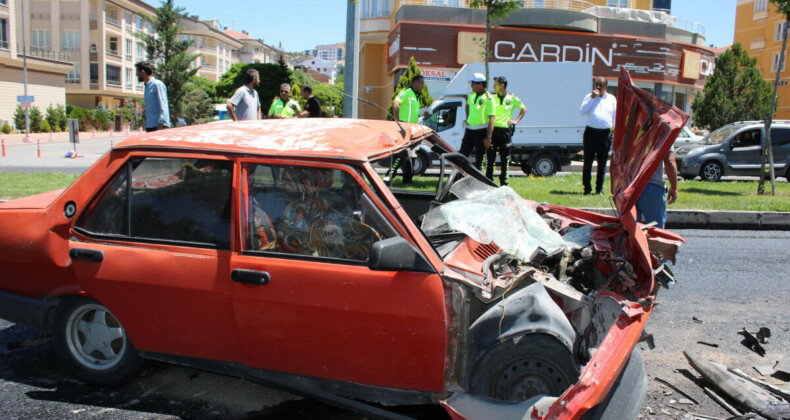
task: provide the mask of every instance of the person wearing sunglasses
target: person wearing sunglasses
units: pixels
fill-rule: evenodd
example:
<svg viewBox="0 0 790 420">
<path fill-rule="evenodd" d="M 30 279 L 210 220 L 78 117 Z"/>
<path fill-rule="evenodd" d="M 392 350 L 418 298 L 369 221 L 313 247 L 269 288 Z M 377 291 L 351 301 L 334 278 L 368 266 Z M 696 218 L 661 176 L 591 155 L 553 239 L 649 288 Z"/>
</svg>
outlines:
<svg viewBox="0 0 790 420">
<path fill-rule="evenodd" d="M 591 194 L 591 175 L 593 159 L 597 161 L 596 194 L 602 195 L 611 136 L 615 121 L 616 107 L 616 100 L 615 96 L 607 93 L 607 81 L 605 77 L 599 76 L 594 81 L 593 91 L 585 96 L 579 111 L 588 118 L 583 136 L 583 152 L 584 156 L 583 173 L 583 192 L 585 196 Z"/>
<path fill-rule="evenodd" d="M 272 103 L 268 113 L 268 117 L 277 119 L 292 118 L 296 117 L 302 111 L 298 101 L 290 97 L 291 91 L 291 86 L 287 83 L 283 83 L 280 87 L 279 97 Z"/>
</svg>

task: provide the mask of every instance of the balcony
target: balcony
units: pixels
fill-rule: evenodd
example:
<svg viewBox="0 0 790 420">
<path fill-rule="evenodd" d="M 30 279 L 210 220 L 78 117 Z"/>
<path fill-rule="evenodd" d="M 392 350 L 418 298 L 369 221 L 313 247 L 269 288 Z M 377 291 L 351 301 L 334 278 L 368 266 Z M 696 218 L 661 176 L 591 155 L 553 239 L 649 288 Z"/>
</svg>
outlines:
<svg viewBox="0 0 790 420">
<path fill-rule="evenodd" d="M 9 46 L 7 41 L 0 41 L 0 49 L 4 50 L 8 50 Z"/>
<path fill-rule="evenodd" d="M 120 22 L 116 19 L 109 16 L 106 16 L 105 18 L 105 22 L 116 26 L 119 28 L 121 28 L 121 26 Z"/>
<path fill-rule="evenodd" d="M 60 14 L 61 20 L 71 21 L 75 21 L 80 20 L 80 15 L 78 14 Z"/>
<path fill-rule="evenodd" d="M 522 4 L 522 9 L 537 9 L 564 10 L 584 13 L 598 18 L 633 21 L 639 21 L 649 23 L 659 23 L 699 35 L 705 36 L 705 27 L 698 23 L 671 15 L 666 9 L 646 10 L 608 7 L 598 6 L 588 1 L 580 0 L 519 0 L 515 2 Z M 469 8 L 467 0 L 401 0 L 400 6 L 434 6 L 456 8 Z M 390 11 L 368 11 L 362 10 L 361 19 L 371 19 L 389 17 Z M 370 0 L 362 0 L 363 9 Z"/>
<path fill-rule="evenodd" d="M 107 55 L 119 58 L 121 58 L 121 55 L 119 51 L 117 50 L 107 49 L 106 52 Z"/>
<path fill-rule="evenodd" d="M 66 78 L 65 81 L 66 84 L 78 84 L 82 81 L 81 80 L 78 76 L 77 78 Z"/>
<path fill-rule="evenodd" d="M 61 62 L 70 63 L 71 61 L 68 55 L 62 51 L 58 51 L 52 50 L 48 48 L 28 47 L 27 51 L 24 55 L 28 57 L 37 58 Z M 22 49 L 18 47 L 17 50 L 17 56 L 23 56 Z"/>
<path fill-rule="evenodd" d="M 31 20 L 48 20 L 50 16 L 48 13 L 32 13 L 31 16 Z"/>
<path fill-rule="evenodd" d="M 106 82 L 106 86 L 111 87 L 118 87 L 118 88 L 122 87 L 122 84 L 120 80 L 108 79 Z"/>
</svg>

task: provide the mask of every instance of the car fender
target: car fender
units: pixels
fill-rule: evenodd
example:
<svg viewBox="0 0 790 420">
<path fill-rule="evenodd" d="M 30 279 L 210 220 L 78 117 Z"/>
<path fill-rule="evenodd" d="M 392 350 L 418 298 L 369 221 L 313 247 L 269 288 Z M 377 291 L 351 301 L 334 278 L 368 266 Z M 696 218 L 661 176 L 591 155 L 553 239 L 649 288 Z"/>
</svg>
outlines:
<svg viewBox="0 0 790 420">
<path fill-rule="evenodd" d="M 469 327 L 469 347 L 468 360 L 472 367 L 483 356 L 488 349 L 498 344 L 511 339 L 518 340 L 527 335 L 535 333 L 550 335 L 568 348 L 572 354 L 577 334 L 561 309 L 550 296 L 542 283 L 534 283 L 504 298 L 485 312 Z"/>
</svg>

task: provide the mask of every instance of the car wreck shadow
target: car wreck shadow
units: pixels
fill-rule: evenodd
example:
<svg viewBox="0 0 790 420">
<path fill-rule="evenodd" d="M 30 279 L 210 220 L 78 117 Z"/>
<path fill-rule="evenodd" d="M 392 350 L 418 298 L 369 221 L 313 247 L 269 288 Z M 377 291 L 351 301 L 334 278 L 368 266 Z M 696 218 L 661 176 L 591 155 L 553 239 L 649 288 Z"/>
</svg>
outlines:
<svg viewBox="0 0 790 420">
<path fill-rule="evenodd" d="M 367 417 L 310 399 L 300 399 L 295 396 L 234 377 L 228 377 L 154 361 L 146 361 L 142 372 L 135 378 L 122 384 L 113 386 L 95 386 L 73 378 L 70 373 L 60 362 L 51 342 L 33 346 L 28 346 L 32 341 L 47 337 L 39 332 L 16 324 L 4 329 L 0 323 L 0 382 L 20 384 L 8 386 L 18 389 L 19 394 L 29 398 L 28 405 L 36 401 L 80 405 L 86 415 L 108 409 L 128 410 L 155 415 L 197 418 L 296 419 L 308 418 L 361 420 Z M 414 418 L 429 420 L 448 418 L 443 409 L 437 406 L 380 407 Z M 259 405 L 257 410 L 237 406 L 227 397 L 226 392 L 239 393 L 252 396 L 275 393 L 269 406 Z M 75 407 L 62 407 L 63 412 L 71 412 Z M 173 392 L 173 388 L 182 388 L 177 392 Z M 9 351 L 9 343 L 14 349 Z"/>
<path fill-rule="evenodd" d="M 740 193 L 736 192 L 722 191 L 714 191 L 701 188 L 692 187 L 694 188 L 683 189 L 682 193 L 683 192 L 693 193 L 698 194 L 712 196 L 744 196 L 745 194 Z"/>
</svg>

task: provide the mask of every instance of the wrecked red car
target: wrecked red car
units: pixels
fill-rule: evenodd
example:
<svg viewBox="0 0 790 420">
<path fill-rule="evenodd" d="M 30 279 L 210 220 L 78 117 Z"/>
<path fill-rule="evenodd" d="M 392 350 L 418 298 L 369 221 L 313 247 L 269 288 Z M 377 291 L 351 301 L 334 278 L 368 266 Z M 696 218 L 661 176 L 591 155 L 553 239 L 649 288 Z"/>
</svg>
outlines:
<svg viewBox="0 0 790 420">
<path fill-rule="evenodd" d="M 358 400 L 391 405 L 441 402 L 453 418 L 635 418 L 647 388 L 644 367 L 635 346 L 652 311 L 658 286 L 673 279 L 662 261 L 673 260 L 682 237 L 635 222 L 634 203 L 688 117 L 632 85 L 627 73 L 620 78 L 611 185 L 618 217 L 532 202 L 493 184 L 426 126 L 354 119 L 221 122 L 133 136 L 118 144 L 68 188 L 0 204 L 0 318 L 51 333 L 57 354 L 76 376 L 91 383 L 110 384 L 133 378 L 145 357 L 236 375 L 373 415 L 383 412 Z M 442 154 L 442 172 L 434 192 L 391 191 L 371 164 L 423 143 Z"/>
</svg>

